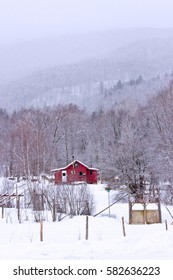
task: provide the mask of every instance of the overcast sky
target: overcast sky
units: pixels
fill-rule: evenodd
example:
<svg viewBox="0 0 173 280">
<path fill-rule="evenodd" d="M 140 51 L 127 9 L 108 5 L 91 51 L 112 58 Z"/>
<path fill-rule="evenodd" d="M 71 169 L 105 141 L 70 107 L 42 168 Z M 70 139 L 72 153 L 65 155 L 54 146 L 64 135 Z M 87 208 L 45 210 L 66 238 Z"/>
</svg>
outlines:
<svg viewBox="0 0 173 280">
<path fill-rule="evenodd" d="M 0 0 L 0 39 L 1 43 L 25 40 L 30 39 L 58 36 L 64 34 L 71 34 L 92 31 L 118 28 L 141 27 L 173 27 L 173 0 Z"/>
</svg>

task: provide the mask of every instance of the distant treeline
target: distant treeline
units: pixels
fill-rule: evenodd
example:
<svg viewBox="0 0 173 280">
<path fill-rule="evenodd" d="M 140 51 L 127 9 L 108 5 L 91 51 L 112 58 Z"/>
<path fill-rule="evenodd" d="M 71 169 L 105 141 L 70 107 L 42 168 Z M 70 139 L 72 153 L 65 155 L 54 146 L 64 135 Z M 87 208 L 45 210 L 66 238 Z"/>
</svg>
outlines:
<svg viewBox="0 0 173 280">
<path fill-rule="evenodd" d="M 91 166 L 99 168 L 101 180 L 111 180 L 114 176 L 118 176 L 120 183 L 127 184 L 133 187 L 140 184 L 145 181 L 156 184 L 160 181 L 169 180 L 170 183 L 173 179 L 173 99 L 173 82 L 169 87 L 150 99 L 146 106 L 142 106 L 127 100 L 118 105 L 113 106 L 109 109 L 96 111 L 89 113 L 73 104 L 39 108 L 21 109 L 10 114 L 1 108 L 0 113 L 0 126 L 1 130 L 0 139 L 0 158 L 1 174 L 5 176 L 38 176 L 41 174 L 51 174 L 52 169 L 68 164 L 73 158 L 78 159 Z M 136 82 L 142 82 L 142 76 Z M 119 82 L 116 86 L 121 86 Z"/>
</svg>

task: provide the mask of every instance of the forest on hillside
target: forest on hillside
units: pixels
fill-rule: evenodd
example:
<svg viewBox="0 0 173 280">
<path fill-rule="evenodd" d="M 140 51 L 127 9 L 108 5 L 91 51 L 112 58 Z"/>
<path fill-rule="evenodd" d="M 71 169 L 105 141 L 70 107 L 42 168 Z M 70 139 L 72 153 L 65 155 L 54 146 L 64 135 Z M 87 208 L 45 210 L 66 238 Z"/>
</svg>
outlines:
<svg viewBox="0 0 173 280">
<path fill-rule="evenodd" d="M 1 108 L 0 115 L 0 125 L 1 129 L 0 140 L 0 157 L 1 175 L 6 176 L 23 176 L 27 177 L 38 176 L 45 174 L 51 175 L 51 170 L 58 167 L 68 164 L 74 158 L 82 161 L 90 166 L 100 168 L 100 179 L 109 181 L 116 176 L 118 176 L 121 184 L 138 184 L 142 180 L 148 181 L 152 184 L 157 184 L 166 180 L 171 183 L 173 179 L 172 167 L 173 161 L 173 82 L 168 87 L 160 92 L 155 96 L 151 98 L 145 106 L 130 102 L 127 100 L 106 110 L 101 110 L 90 113 L 81 109 L 74 104 L 53 106 L 52 107 L 21 109 L 10 114 Z"/>
</svg>

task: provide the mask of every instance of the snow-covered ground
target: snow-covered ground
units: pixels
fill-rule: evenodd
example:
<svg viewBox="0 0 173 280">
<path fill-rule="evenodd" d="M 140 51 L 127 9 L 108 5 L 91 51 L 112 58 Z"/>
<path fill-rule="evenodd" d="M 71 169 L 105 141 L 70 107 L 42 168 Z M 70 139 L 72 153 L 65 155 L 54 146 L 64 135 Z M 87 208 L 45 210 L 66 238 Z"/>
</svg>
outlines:
<svg viewBox="0 0 173 280">
<path fill-rule="evenodd" d="M 85 239 L 85 234 L 86 216 L 80 216 L 71 218 L 67 217 L 60 222 L 52 222 L 47 212 L 46 220 L 43 224 L 43 242 L 40 241 L 40 224 L 33 221 L 33 219 L 26 220 L 26 213 L 22 208 L 22 222 L 19 224 L 17 220 L 17 209 L 5 209 L 5 216 L 3 220 L 0 216 L 0 259 L 23 260 L 29 259 L 44 260 L 113 260 L 152 259 L 169 260 L 173 259 L 173 230 L 172 219 L 166 208 L 162 205 L 162 224 L 138 225 L 128 225 L 128 205 L 125 203 L 117 203 L 110 208 L 110 218 L 108 210 L 95 217 L 89 215 L 89 233 L 88 240 Z M 94 194 L 96 205 L 95 213 L 103 209 L 108 206 L 108 195 L 103 185 L 90 185 Z M 125 224 L 126 236 L 123 236 L 122 223 L 122 216 L 125 220 Z M 165 218 L 168 223 L 168 231 L 165 227 Z M 110 196 L 114 196 L 114 191 L 110 191 Z M 173 214 L 173 206 L 168 208 Z"/>
</svg>

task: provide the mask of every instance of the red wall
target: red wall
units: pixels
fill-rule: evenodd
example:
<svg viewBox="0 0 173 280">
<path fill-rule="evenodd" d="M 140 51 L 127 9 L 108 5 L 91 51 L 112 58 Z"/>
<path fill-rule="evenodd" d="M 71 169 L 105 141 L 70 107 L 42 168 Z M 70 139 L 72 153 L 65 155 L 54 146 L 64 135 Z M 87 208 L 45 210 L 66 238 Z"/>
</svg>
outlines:
<svg viewBox="0 0 173 280">
<path fill-rule="evenodd" d="M 56 171 L 54 174 L 55 180 L 55 184 L 60 184 L 62 180 L 62 171 Z"/>
<path fill-rule="evenodd" d="M 77 181 L 86 181 L 87 172 L 87 168 L 79 163 L 77 163 L 77 166 L 76 166 L 72 164 L 66 169 L 67 171 L 67 175 L 68 181 L 69 183 Z M 80 175 L 79 172 L 82 172 L 83 175 Z M 72 172 L 75 172 L 75 174 L 72 174 Z"/>
<path fill-rule="evenodd" d="M 76 166 L 72 164 L 65 169 L 62 170 L 56 171 L 55 172 L 55 184 L 59 184 L 62 183 L 62 172 L 65 170 L 67 171 L 67 183 L 72 183 L 78 181 L 76 182 L 83 181 L 91 184 L 92 183 L 97 183 L 97 170 L 91 170 L 89 169 L 85 166 L 78 162 L 77 161 L 77 166 Z M 80 172 L 82 172 L 82 175 L 80 175 Z"/>
<path fill-rule="evenodd" d="M 97 170 L 89 170 L 88 168 L 87 173 L 87 183 L 97 183 L 97 178 L 98 174 L 97 176 Z M 91 171 L 92 173 L 93 174 L 90 173 Z"/>
</svg>

